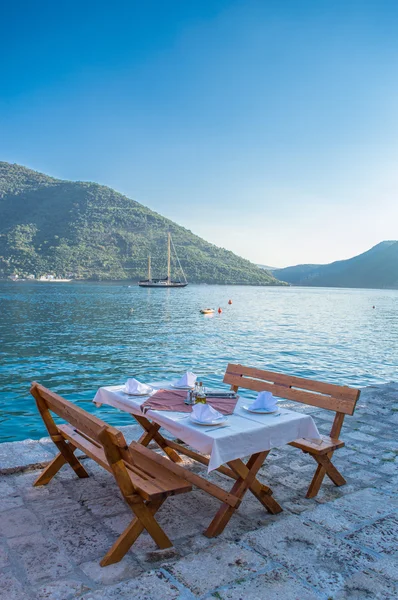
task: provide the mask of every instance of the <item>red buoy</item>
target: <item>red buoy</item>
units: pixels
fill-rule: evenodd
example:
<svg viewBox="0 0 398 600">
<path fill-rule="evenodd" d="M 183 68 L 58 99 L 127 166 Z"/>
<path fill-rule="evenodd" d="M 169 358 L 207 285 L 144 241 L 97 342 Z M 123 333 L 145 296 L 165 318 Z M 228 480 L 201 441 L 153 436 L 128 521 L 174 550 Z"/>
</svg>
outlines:
<svg viewBox="0 0 398 600">
<path fill-rule="evenodd" d="M 219 306 L 218 311 L 218 313 L 221 314 L 222 312 L 222 310 Z"/>
<path fill-rule="evenodd" d="M 231 298 L 228 302 L 229 305 L 232 305 L 232 301 Z"/>
</svg>

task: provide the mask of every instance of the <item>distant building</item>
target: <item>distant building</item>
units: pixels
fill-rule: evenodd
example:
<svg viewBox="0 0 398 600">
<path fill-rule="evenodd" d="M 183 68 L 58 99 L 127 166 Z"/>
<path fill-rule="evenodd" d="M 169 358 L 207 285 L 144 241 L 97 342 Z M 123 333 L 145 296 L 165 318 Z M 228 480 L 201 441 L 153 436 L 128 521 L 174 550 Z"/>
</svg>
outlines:
<svg viewBox="0 0 398 600">
<path fill-rule="evenodd" d="M 55 279 L 55 276 L 50 274 L 47 274 L 40 277 L 39 278 L 40 281 L 50 281 Z"/>
</svg>

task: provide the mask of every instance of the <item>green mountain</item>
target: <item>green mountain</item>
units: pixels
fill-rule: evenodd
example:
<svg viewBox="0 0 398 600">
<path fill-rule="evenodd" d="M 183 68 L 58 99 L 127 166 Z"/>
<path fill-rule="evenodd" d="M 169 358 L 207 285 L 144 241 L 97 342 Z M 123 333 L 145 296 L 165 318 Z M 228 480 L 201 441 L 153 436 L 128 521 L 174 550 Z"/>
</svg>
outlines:
<svg viewBox="0 0 398 600">
<path fill-rule="evenodd" d="M 366 252 L 347 260 L 338 261 L 324 265 L 300 265 L 274 270 L 272 274 L 276 277 L 295 285 L 308 286 L 366 288 L 379 288 L 398 289 L 398 241 L 383 241 Z"/>
<path fill-rule="evenodd" d="M 16 273 L 20 276 L 52 274 L 62 277 L 70 275 L 84 279 L 109 280 L 137 280 L 146 276 L 147 255 L 152 254 L 152 276 L 165 276 L 166 266 L 166 246 L 167 232 L 171 232 L 181 263 L 190 282 L 265 285 L 284 285 L 271 275 L 250 262 L 229 251 L 208 243 L 188 230 L 109 188 L 95 183 L 65 181 L 52 178 L 19 165 L 0 162 L 0 278 Z"/>
</svg>

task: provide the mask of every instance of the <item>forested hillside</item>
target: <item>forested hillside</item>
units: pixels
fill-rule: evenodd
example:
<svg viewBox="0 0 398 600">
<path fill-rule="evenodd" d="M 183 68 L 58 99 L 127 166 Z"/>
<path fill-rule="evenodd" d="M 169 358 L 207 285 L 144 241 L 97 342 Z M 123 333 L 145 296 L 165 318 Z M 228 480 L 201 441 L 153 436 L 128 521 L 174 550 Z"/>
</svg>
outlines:
<svg viewBox="0 0 398 600">
<path fill-rule="evenodd" d="M 15 164 L 0 162 L 0 278 L 14 273 L 24 277 L 30 274 L 37 276 L 49 273 L 62 277 L 71 276 L 84 279 L 117 280 L 137 280 L 146 276 L 146 265 L 148 253 L 152 255 L 153 276 L 164 276 L 166 265 L 166 247 L 167 231 L 171 232 L 180 260 L 190 282 L 268 285 L 281 285 L 279 281 L 266 271 L 228 251 L 205 241 L 184 228 L 117 192 L 107 187 L 93 183 L 58 180 Z"/>
</svg>

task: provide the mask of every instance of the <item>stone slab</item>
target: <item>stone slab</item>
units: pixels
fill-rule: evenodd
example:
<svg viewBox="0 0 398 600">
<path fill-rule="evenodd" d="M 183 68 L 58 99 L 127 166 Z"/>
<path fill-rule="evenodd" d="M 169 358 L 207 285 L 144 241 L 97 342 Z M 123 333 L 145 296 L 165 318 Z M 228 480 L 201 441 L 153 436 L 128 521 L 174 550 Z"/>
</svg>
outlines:
<svg viewBox="0 0 398 600">
<path fill-rule="evenodd" d="M 385 555 L 380 559 L 376 561 L 371 570 L 389 579 L 398 585 L 398 558 Z"/>
<path fill-rule="evenodd" d="M 368 571 L 366 572 L 362 571 L 355 574 L 346 580 L 342 590 L 335 596 L 333 600 L 395 600 L 398 596 L 398 586 L 393 581 L 374 574 Z"/>
<path fill-rule="evenodd" d="M 375 519 L 398 509 L 398 495 L 392 496 L 382 489 L 376 488 L 368 488 L 354 493 L 337 500 L 333 504 L 333 508 L 356 517 L 361 520 L 366 519 Z"/>
<path fill-rule="evenodd" d="M 88 578 L 98 584 L 108 585 L 119 582 L 125 579 L 130 579 L 141 574 L 143 570 L 135 560 L 130 556 L 126 556 L 122 561 L 111 565 L 105 568 L 101 567 L 98 560 L 87 562 L 80 565 L 81 570 L 85 573 Z"/>
<path fill-rule="evenodd" d="M 61 552 L 58 546 L 53 539 L 43 536 L 41 532 L 9 539 L 9 545 L 17 558 L 18 562 L 22 564 L 28 582 L 34 585 L 44 583 L 50 580 L 55 580 L 68 574 L 73 568 L 73 566 L 66 556 Z"/>
<path fill-rule="evenodd" d="M 9 554 L 8 550 L 5 546 L 1 545 L 0 546 L 0 569 L 9 565 Z"/>
<path fill-rule="evenodd" d="M 110 548 L 115 540 L 108 537 L 102 524 L 96 520 L 84 510 L 74 512 L 70 511 L 64 514 L 44 514 L 43 518 L 45 521 L 48 534 L 59 541 L 60 546 L 71 559 L 77 564 L 91 560 L 96 559 L 100 560 Z"/>
<path fill-rule="evenodd" d="M 318 507 L 308 512 L 305 516 L 307 520 L 327 528 L 332 532 L 343 532 L 351 530 L 365 521 L 374 520 L 387 515 L 398 510 L 398 498 L 394 499 L 380 491 L 375 489 L 365 489 L 348 495 L 329 503 Z"/>
<path fill-rule="evenodd" d="M 180 593 L 177 587 L 171 583 L 161 572 L 157 571 L 148 573 L 137 578 L 126 581 L 110 586 L 106 586 L 99 590 L 87 593 L 83 595 L 81 600 L 176 600 L 180 597 Z"/>
<path fill-rule="evenodd" d="M 0 474 L 6 474 L 21 471 L 40 465 L 44 466 L 53 459 L 53 454 L 47 450 L 37 441 L 28 439 L 20 442 L 6 442 L 0 444 Z"/>
<path fill-rule="evenodd" d="M 6 477 L 1 477 L 0 480 L 0 496 L 3 497 L 10 495 L 12 495 L 16 493 L 16 489 L 14 485 L 11 484 L 11 481 L 9 481 L 10 478 L 7 479 Z"/>
<path fill-rule="evenodd" d="M 8 538 L 25 535 L 39 531 L 41 528 L 41 524 L 33 511 L 23 507 L 3 511 L 0 514 L 0 534 Z"/>
<path fill-rule="evenodd" d="M 10 572 L 0 573 L 0 600 L 32 600 L 32 596 L 31 591 L 26 590 L 21 583 L 14 575 Z"/>
<path fill-rule="evenodd" d="M 125 501 L 120 498 L 113 493 L 109 495 L 103 497 L 99 497 L 94 496 L 89 500 L 84 501 L 83 504 L 89 511 L 91 513 L 97 517 L 102 518 L 111 516 L 127 512 L 128 508 Z"/>
<path fill-rule="evenodd" d="M 390 516 L 379 520 L 372 524 L 364 527 L 357 531 L 346 536 L 347 540 L 368 548 L 376 552 L 393 556 L 398 557 L 398 516 Z"/>
<path fill-rule="evenodd" d="M 250 550 L 233 543 L 224 542 L 206 549 L 200 553 L 183 558 L 174 565 L 166 567 L 170 572 L 196 595 L 200 596 L 210 591 L 233 581 L 264 570 L 269 563 L 267 559 Z"/>
<path fill-rule="evenodd" d="M 351 431 L 351 432 L 347 434 L 344 436 L 346 439 L 350 439 L 356 441 L 362 441 L 372 443 L 376 441 L 377 439 L 376 437 L 366 433 L 364 433 L 361 431 Z"/>
<path fill-rule="evenodd" d="M 322 532 L 315 526 L 303 522 L 303 517 L 292 516 L 244 536 L 242 540 L 267 557 L 280 563 L 301 579 L 327 594 L 332 595 L 344 585 L 344 580 L 352 575 L 357 571 L 370 567 L 376 561 L 373 557 L 365 552 L 331 535 L 324 530 Z"/>
<path fill-rule="evenodd" d="M 355 522 L 344 513 L 333 508 L 333 503 L 320 505 L 316 508 L 307 512 L 304 516 L 305 521 L 317 524 L 329 530 L 330 532 L 335 533 L 346 532 L 352 529 Z"/>
<path fill-rule="evenodd" d="M 398 470 L 398 461 L 396 460 L 394 461 L 382 461 L 382 463 L 379 468 L 379 472 L 380 474 L 389 475 L 393 476 L 397 474 Z"/>
<path fill-rule="evenodd" d="M 368 487 L 369 485 L 373 485 L 378 482 L 380 482 L 381 477 L 377 466 L 373 466 L 372 469 L 368 468 L 367 469 L 363 468 L 353 468 L 349 471 L 344 471 L 344 476 L 347 481 L 351 482 L 356 481 L 359 486 L 364 487 Z M 332 483 L 329 484 L 333 485 Z"/>
<path fill-rule="evenodd" d="M 13 508 L 15 508 L 19 507 L 23 505 L 23 499 L 19 496 L 17 494 L 13 495 L 4 496 L 0 495 L 0 513 L 3 511 Z"/>
<path fill-rule="evenodd" d="M 85 583 L 72 579 L 67 579 L 63 580 L 58 580 L 44 585 L 35 590 L 35 600 L 71 600 L 79 597 L 84 593 L 90 590 L 89 586 Z"/>
<path fill-rule="evenodd" d="M 317 594 L 314 590 L 306 586 L 285 569 L 281 568 L 265 574 L 258 575 L 252 578 L 237 581 L 232 584 L 226 589 L 219 589 L 216 595 L 208 595 L 205 600 L 213 600 L 217 598 L 220 600 L 318 600 L 322 597 Z"/>
</svg>

